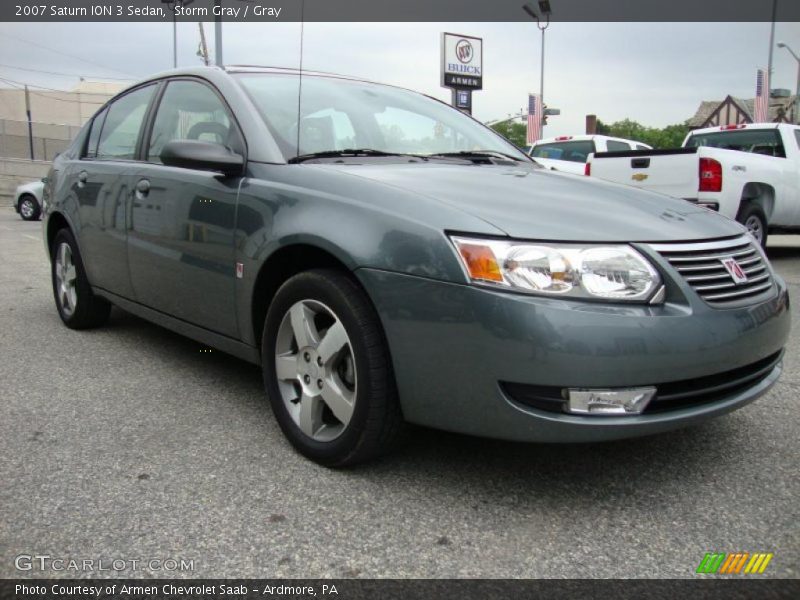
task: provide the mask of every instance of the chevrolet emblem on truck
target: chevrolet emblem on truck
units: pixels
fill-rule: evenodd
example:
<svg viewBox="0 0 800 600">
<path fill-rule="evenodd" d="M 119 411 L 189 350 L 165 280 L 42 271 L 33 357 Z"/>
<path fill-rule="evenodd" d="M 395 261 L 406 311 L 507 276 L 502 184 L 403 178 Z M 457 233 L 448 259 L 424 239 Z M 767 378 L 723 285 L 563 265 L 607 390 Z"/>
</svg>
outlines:
<svg viewBox="0 0 800 600">
<path fill-rule="evenodd" d="M 631 179 L 635 181 L 640 182 L 645 180 L 648 178 L 648 174 L 642 173 L 636 173 L 631 176 Z"/>
</svg>

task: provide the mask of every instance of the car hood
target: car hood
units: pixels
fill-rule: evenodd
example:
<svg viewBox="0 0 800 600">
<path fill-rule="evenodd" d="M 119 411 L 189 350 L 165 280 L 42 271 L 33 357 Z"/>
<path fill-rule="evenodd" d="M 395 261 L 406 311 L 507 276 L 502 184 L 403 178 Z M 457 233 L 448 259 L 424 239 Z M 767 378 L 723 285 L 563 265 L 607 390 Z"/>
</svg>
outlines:
<svg viewBox="0 0 800 600">
<path fill-rule="evenodd" d="M 555 172 L 533 166 L 468 165 L 461 162 L 455 163 L 432 161 L 428 163 L 380 164 L 319 164 L 315 166 L 378 182 L 431 198 L 485 221 L 514 238 L 561 241 L 644 242 L 685 241 L 716 238 L 740 234 L 743 230 L 738 224 L 713 212 L 681 200 L 642 190 L 586 177 Z M 446 229 L 453 228 L 446 223 L 431 223 Z"/>
</svg>

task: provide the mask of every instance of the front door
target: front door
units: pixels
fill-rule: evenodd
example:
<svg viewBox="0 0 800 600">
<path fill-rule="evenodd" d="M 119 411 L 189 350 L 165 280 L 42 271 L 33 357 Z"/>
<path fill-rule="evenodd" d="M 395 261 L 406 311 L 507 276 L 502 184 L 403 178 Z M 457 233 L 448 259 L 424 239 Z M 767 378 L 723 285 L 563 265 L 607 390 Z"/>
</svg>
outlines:
<svg viewBox="0 0 800 600">
<path fill-rule="evenodd" d="M 226 106 L 214 89 L 197 80 L 179 79 L 168 82 L 158 106 L 149 140 L 145 142 L 146 157 L 134 177 L 128 237 L 128 253 L 131 277 L 137 300 L 144 305 L 221 334 L 239 338 L 235 307 L 234 227 L 237 195 L 241 177 L 223 177 L 213 172 L 162 165 L 159 156 L 162 148 L 168 141 L 188 139 L 208 141 L 232 147 L 237 152 L 243 153 L 241 136 Z"/>
</svg>

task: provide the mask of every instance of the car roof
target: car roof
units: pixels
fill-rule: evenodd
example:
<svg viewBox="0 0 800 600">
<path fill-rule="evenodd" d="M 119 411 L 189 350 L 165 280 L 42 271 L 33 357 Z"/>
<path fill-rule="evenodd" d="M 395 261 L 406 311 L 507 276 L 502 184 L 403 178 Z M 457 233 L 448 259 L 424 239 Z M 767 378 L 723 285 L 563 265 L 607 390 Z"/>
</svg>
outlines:
<svg viewBox="0 0 800 600">
<path fill-rule="evenodd" d="M 303 77 L 320 77 L 340 79 L 351 81 L 401 89 L 436 99 L 426 94 L 405 87 L 375 81 L 344 74 L 287 67 L 251 65 L 225 65 L 221 67 L 212 66 L 180 67 L 159 72 L 148 76 L 125 88 L 117 95 L 122 95 L 128 90 L 146 83 L 172 77 L 189 76 L 201 77 L 213 82 L 221 78 L 228 78 L 231 74 L 244 73 L 265 73 L 276 74 L 303 75 Z"/>
</svg>

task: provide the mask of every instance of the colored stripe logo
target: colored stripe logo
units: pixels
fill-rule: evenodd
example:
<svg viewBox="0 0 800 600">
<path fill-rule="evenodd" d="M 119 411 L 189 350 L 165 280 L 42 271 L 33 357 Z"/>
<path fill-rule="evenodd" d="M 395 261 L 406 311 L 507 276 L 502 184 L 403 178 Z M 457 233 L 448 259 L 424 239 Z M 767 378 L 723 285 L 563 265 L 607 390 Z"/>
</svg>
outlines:
<svg viewBox="0 0 800 600">
<path fill-rule="evenodd" d="M 773 557 L 773 553 L 758 553 L 739 552 L 735 553 L 706 553 L 695 573 L 710 574 L 759 574 L 764 573 L 769 563 Z"/>
</svg>

